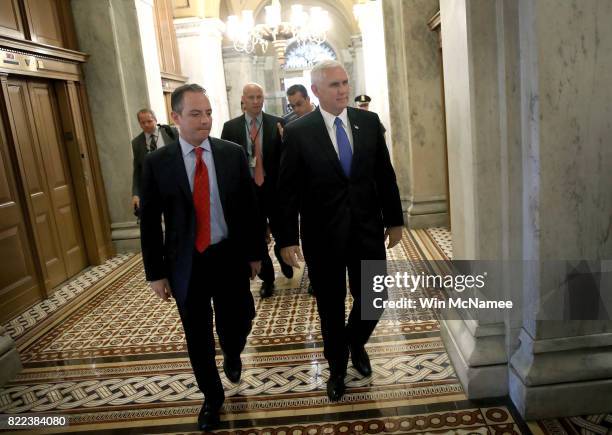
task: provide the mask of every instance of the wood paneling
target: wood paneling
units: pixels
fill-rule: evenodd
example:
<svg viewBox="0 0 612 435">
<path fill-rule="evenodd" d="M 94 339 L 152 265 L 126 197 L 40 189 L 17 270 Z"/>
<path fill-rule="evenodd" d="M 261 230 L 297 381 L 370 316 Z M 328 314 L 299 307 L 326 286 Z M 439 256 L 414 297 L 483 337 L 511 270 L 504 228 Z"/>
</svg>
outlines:
<svg viewBox="0 0 612 435">
<path fill-rule="evenodd" d="M 3 121 L 0 117 L 0 256 L 1 260 L 0 265 L 0 324 L 16 314 L 22 309 L 39 300 L 43 295 L 40 283 L 40 278 L 35 267 L 33 245 L 29 231 L 29 227 L 25 219 L 24 206 L 15 175 L 11 162 L 14 158 L 8 146 L 6 133 Z"/>
<path fill-rule="evenodd" d="M 177 41 L 174 27 L 173 18 L 172 0 L 155 0 L 155 5 L 156 29 L 158 52 L 160 60 L 160 71 L 177 75 L 181 75 L 181 68 Z"/>
<path fill-rule="evenodd" d="M 20 12 L 18 0 L 0 0 L 0 34 L 12 37 L 21 38 L 25 37 L 23 25 Z"/>
<path fill-rule="evenodd" d="M 61 12 L 63 7 L 58 0 L 23 0 L 32 41 L 60 47 L 65 47 L 65 42 L 63 34 Z"/>
</svg>

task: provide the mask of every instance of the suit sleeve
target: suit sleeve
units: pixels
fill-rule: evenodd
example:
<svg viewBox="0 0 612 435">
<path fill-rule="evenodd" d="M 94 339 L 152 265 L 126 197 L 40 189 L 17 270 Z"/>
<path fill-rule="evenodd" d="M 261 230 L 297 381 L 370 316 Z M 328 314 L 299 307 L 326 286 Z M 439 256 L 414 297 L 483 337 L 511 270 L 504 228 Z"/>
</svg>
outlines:
<svg viewBox="0 0 612 435">
<path fill-rule="evenodd" d="M 378 195 L 379 195 L 383 218 L 385 228 L 404 225 L 403 215 L 400 196 L 395 174 L 384 137 L 383 126 L 376 116 L 376 121 L 378 128 L 377 138 L 376 165 L 375 173 Z"/>
<path fill-rule="evenodd" d="M 244 208 L 244 223 L 247 228 L 245 236 L 246 244 L 246 250 L 248 261 L 261 261 L 263 258 L 267 249 L 265 237 L 266 228 L 261 225 L 263 219 L 253 219 L 253 216 L 259 216 L 260 212 L 258 204 L 245 153 L 241 148 L 238 153 L 240 160 L 240 203 Z"/>
<path fill-rule="evenodd" d="M 141 179 L 140 216 L 141 247 L 145 272 L 147 281 L 155 281 L 167 277 L 164 258 L 163 239 L 163 232 L 161 223 L 162 209 L 162 202 L 156 177 L 153 168 L 151 154 L 144 157 L 142 180 Z"/>
<path fill-rule="evenodd" d="M 142 166 L 141 157 L 137 144 L 137 141 L 132 141 L 133 161 L 133 166 L 132 189 L 132 196 L 139 196 L 139 186 L 141 174 L 141 164 Z"/>
<path fill-rule="evenodd" d="M 299 245 L 299 224 L 298 220 L 299 208 L 301 200 L 301 194 L 303 175 L 303 169 L 299 149 L 299 144 L 292 129 L 287 127 L 284 132 L 277 189 L 278 203 L 277 241 L 281 248 L 289 246 Z"/>
<path fill-rule="evenodd" d="M 221 135 L 221 139 L 231 141 L 233 141 L 231 137 L 231 131 L 230 133 L 231 128 L 229 126 L 227 121 L 226 123 L 224 123 Z"/>
</svg>

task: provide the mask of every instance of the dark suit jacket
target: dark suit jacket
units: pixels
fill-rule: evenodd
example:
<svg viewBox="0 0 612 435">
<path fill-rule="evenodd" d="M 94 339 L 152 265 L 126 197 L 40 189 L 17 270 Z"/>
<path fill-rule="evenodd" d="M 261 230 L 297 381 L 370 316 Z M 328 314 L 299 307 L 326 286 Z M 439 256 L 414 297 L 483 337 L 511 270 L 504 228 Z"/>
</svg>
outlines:
<svg viewBox="0 0 612 435">
<path fill-rule="evenodd" d="M 151 281 L 168 278 L 178 304 L 184 304 L 191 275 L 192 260 L 195 249 L 195 237 L 196 221 L 192 196 L 181 150 L 177 139 L 167 145 L 145 156 L 143 167 L 140 225 L 143 261 L 147 280 Z M 242 262 L 261 260 L 266 249 L 265 239 L 257 219 L 252 219 L 259 213 L 246 158 L 242 149 L 237 145 L 220 139 L 210 138 L 221 202 L 228 229 L 228 239 L 235 253 L 233 257 L 238 265 Z M 166 234 L 162 230 L 161 219 L 163 214 Z"/>
<path fill-rule="evenodd" d="M 139 196 L 140 188 L 140 183 L 142 172 L 142 164 L 147 151 L 146 137 L 144 132 L 142 132 L 132 140 L 133 162 L 133 169 L 132 192 L 132 196 Z M 164 144 L 169 144 L 178 137 L 178 133 L 174 127 L 163 125 L 159 125 Z"/>
<path fill-rule="evenodd" d="M 298 213 L 300 217 L 303 249 L 307 259 L 331 259 L 344 258 L 348 255 L 363 259 L 384 259 L 384 228 L 403 225 L 403 216 L 398 188 L 378 116 L 374 113 L 348 107 L 348 116 L 353 138 L 353 157 L 350 180 L 343 172 L 336 152 L 331 141 L 319 108 L 288 124 L 284 130 L 284 146 L 281 161 L 278 187 L 280 224 L 278 241 L 281 247 L 298 245 Z"/>
<path fill-rule="evenodd" d="M 265 173 L 264 189 L 268 194 L 273 194 L 278 180 L 278 171 L 282 141 L 280 134 L 277 127 L 277 123 L 285 124 L 283 119 L 263 112 L 262 124 L 263 135 L 262 148 L 264 169 Z M 248 140 L 245 126 L 246 124 L 245 114 L 226 122 L 223 127 L 221 138 L 238 144 L 242 146 L 248 155 Z"/>
</svg>

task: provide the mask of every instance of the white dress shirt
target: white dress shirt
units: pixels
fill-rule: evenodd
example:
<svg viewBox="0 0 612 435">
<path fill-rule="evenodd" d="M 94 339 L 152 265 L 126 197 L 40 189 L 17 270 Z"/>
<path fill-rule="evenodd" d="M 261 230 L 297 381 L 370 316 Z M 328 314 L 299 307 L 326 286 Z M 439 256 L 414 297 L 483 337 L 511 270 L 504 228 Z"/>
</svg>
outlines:
<svg viewBox="0 0 612 435">
<path fill-rule="evenodd" d="M 209 179 L 210 199 L 210 206 L 211 240 L 211 244 L 217 243 L 227 238 L 228 234 L 228 230 L 220 198 L 216 174 L 215 166 L 210 143 L 207 138 L 199 145 L 203 150 L 202 159 L 206 165 Z M 188 178 L 191 191 L 193 192 L 193 187 L 196 165 L 196 155 L 194 147 L 179 136 L 179 141 Z"/>
<path fill-rule="evenodd" d="M 157 149 L 164 146 L 165 144 L 160 128 L 156 125 L 154 132 L 150 134 L 145 132 L 145 140 L 147 149 L 149 149 L 150 144 L 151 140 L 151 136 L 154 135 L 156 136 L 156 143 Z"/>
<path fill-rule="evenodd" d="M 337 116 L 334 115 L 326 111 L 320 106 L 320 111 L 323 117 L 328 133 L 333 145 L 336 152 L 339 156 L 338 146 L 336 136 L 336 131 L 335 120 L 338 116 L 341 119 L 343 127 L 346 133 L 349 140 L 352 152 L 354 150 L 353 145 L 353 140 L 351 127 L 348 121 L 347 110 L 346 108 Z"/>
</svg>

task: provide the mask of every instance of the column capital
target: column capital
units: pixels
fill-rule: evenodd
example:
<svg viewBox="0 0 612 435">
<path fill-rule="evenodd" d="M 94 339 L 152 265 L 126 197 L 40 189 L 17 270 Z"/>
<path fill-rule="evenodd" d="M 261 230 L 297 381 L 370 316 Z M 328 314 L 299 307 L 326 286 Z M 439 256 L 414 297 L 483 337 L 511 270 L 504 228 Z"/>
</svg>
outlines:
<svg viewBox="0 0 612 435">
<path fill-rule="evenodd" d="M 351 44 L 352 48 L 357 49 L 362 48 L 363 46 L 363 39 L 362 34 L 354 34 L 356 35 L 351 35 L 350 40 L 351 38 Z"/>
</svg>

